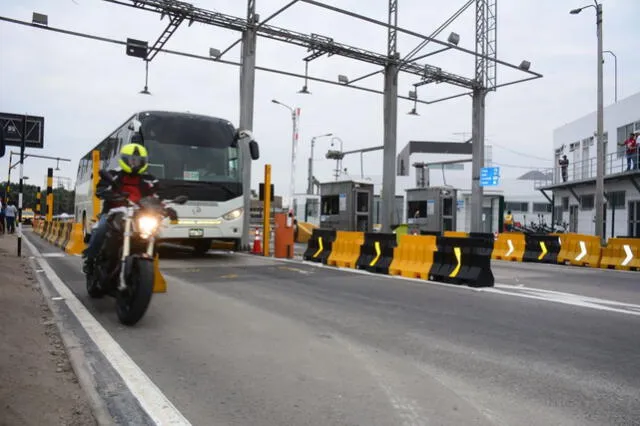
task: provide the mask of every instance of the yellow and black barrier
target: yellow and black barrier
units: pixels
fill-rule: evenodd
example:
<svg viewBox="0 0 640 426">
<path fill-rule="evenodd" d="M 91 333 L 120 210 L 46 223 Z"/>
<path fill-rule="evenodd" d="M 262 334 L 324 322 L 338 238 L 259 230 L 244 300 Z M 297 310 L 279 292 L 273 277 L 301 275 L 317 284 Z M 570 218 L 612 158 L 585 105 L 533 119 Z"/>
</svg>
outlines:
<svg viewBox="0 0 640 426">
<path fill-rule="evenodd" d="M 330 266 L 345 267 L 355 269 L 357 261 L 360 256 L 361 247 L 364 243 L 364 233 L 360 232 L 336 231 L 336 238 L 332 245 L 332 249 L 330 254 L 327 259 L 327 264 Z"/>
<path fill-rule="evenodd" d="M 560 251 L 560 239 L 556 236 L 545 234 L 525 234 L 525 251 L 522 260 L 526 262 L 547 263 L 552 263 L 554 264 L 558 262 L 558 255 Z"/>
<path fill-rule="evenodd" d="M 436 236 L 430 235 L 401 235 L 399 245 L 394 250 L 393 259 L 389 267 L 389 275 L 399 275 L 404 277 L 413 278 L 429 279 L 429 273 L 433 264 L 434 253 L 437 249 L 436 240 Z"/>
<path fill-rule="evenodd" d="M 332 245 L 336 238 L 336 231 L 329 229 L 315 228 L 310 239 L 309 239 L 307 247 L 303 255 L 303 259 L 309 261 L 326 264 L 329 256 L 332 250 Z"/>
<path fill-rule="evenodd" d="M 612 269 L 632 271 L 640 271 L 640 238 L 612 238 L 608 240 L 607 246 L 602 249 L 602 255 L 600 263 L 600 268 L 607 269 Z"/>
<path fill-rule="evenodd" d="M 494 248 L 492 254 L 492 259 L 501 260 L 522 262 L 524 256 L 526 244 L 525 235 L 522 233 L 508 232 L 508 233 L 500 233 L 494 243 Z"/>
<path fill-rule="evenodd" d="M 494 283 L 494 278 L 491 268 L 491 254 L 493 250 L 493 239 L 474 237 L 436 237 L 437 250 L 434 254 L 434 260 L 429 275 L 436 281 L 458 284 L 463 284 L 473 287 L 492 287 Z"/>
<path fill-rule="evenodd" d="M 373 232 L 364 234 L 364 242 L 361 247 L 360 251 L 360 255 L 356 263 L 357 269 L 364 269 L 371 272 L 389 274 L 389 268 L 394 256 L 394 250 L 397 245 L 397 238 L 395 234 L 389 233 L 377 233 Z"/>
</svg>

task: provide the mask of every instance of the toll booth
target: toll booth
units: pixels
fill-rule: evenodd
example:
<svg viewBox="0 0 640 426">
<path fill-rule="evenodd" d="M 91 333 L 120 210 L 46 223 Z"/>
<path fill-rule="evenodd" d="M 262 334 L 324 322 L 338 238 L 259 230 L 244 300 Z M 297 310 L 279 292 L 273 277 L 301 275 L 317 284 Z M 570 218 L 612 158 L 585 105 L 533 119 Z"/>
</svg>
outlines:
<svg viewBox="0 0 640 426">
<path fill-rule="evenodd" d="M 320 183 L 320 227 L 346 231 L 352 231 L 371 232 L 373 228 L 373 192 L 374 188 L 373 183 L 351 180 Z"/>
<path fill-rule="evenodd" d="M 423 231 L 434 232 L 455 231 L 457 224 L 457 189 L 450 187 L 425 187 L 406 190 L 407 210 L 407 222 L 411 232 L 415 231 L 418 232 Z"/>
</svg>

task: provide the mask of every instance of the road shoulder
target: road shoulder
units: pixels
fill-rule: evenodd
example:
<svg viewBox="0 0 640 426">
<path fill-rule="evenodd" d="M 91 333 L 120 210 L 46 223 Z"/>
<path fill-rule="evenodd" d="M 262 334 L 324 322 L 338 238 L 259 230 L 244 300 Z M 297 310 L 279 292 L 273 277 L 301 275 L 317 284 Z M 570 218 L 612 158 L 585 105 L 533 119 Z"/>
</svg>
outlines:
<svg viewBox="0 0 640 426">
<path fill-rule="evenodd" d="M 34 273 L 27 259 L 16 257 L 16 236 L 3 234 L 0 238 L 0 333 L 0 368 L 2 379 L 0 383 L 0 417 L 3 425 L 29 425 L 58 424 L 83 426 L 96 424 L 89 402 L 72 367 L 53 314 L 42 292 Z"/>
</svg>

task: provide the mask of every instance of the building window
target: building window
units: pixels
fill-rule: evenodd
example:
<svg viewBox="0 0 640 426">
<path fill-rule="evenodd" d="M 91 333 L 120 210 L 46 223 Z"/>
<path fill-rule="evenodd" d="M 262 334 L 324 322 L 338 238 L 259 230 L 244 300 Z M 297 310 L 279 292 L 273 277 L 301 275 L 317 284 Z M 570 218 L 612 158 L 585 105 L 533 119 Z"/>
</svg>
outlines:
<svg viewBox="0 0 640 426">
<path fill-rule="evenodd" d="M 640 201 L 630 201 L 628 209 L 628 232 L 627 236 L 632 237 L 640 237 Z"/>
<path fill-rule="evenodd" d="M 578 142 L 571 143 L 569 147 L 569 151 L 572 152 L 579 148 L 580 144 L 579 140 Z"/>
<path fill-rule="evenodd" d="M 594 208 L 594 194 L 588 194 L 584 195 L 580 195 L 580 206 L 581 210 L 589 210 Z"/>
<path fill-rule="evenodd" d="M 610 206 L 617 208 L 624 208 L 625 204 L 625 198 L 626 194 L 625 191 L 617 191 L 613 192 L 607 193 L 607 201 Z"/>
<path fill-rule="evenodd" d="M 534 201 L 533 206 L 533 213 L 551 213 L 552 211 L 552 205 L 549 203 L 535 203 Z"/>
<path fill-rule="evenodd" d="M 569 209 L 569 197 L 562 197 L 562 208 L 565 212 L 566 211 Z"/>
<path fill-rule="evenodd" d="M 505 209 L 506 211 L 510 211 L 513 213 L 519 212 L 520 213 L 527 213 L 529 210 L 529 203 L 527 202 L 505 202 Z"/>
</svg>

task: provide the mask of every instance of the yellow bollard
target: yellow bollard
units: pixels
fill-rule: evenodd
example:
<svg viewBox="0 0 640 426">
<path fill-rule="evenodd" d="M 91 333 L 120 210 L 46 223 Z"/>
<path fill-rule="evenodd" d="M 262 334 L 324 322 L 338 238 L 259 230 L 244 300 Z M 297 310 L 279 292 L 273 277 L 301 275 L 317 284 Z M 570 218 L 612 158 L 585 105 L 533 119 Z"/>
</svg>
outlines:
<svg viewBox="0 0 640 426">
<path fill-rule="evenodd" d="M 165 278 L 162 275 L 159 269 L 159 255 L 156 254 L 153 262 L 154 276 L 154 282 L 153 293 L 166 293 L 167 289 L 167 286 Z"/>
</svg>

